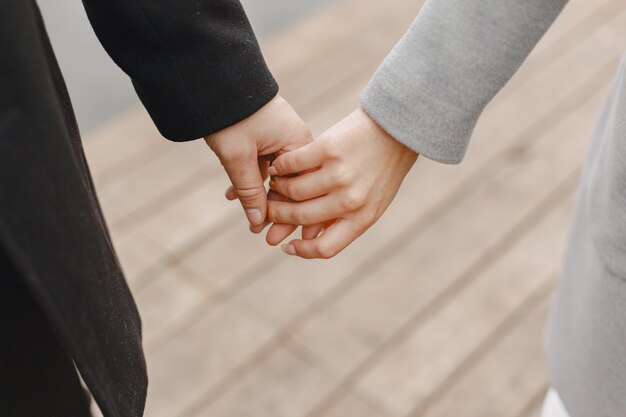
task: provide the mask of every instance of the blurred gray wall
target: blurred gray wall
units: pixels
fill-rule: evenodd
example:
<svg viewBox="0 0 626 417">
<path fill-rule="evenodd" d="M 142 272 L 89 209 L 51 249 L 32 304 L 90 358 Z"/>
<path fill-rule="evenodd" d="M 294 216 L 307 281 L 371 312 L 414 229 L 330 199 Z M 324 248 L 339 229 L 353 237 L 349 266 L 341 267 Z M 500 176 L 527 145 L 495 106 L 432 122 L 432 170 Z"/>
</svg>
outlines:
<svg viewBox="0 0 626 417">
<path fill-rule="evenodd" d="M 128 78 L 109 58 L 99 43 L 89 24 L 80 0 L 38 0 L 51 40 L 65 78 L 81 131 L 84 134 L 119 113 L 139 103 Z M 277 32 L 327 4 L 337 0 L 241 0 L 258 36 L 262 38 Z"/>
</svg>

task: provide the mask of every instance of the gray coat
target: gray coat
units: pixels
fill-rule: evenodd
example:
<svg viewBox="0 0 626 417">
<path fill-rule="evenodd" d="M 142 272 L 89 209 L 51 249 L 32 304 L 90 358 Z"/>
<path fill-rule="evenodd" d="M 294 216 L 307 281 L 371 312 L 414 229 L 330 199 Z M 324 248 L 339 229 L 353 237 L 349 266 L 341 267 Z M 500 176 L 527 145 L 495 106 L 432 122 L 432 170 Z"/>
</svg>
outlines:
<svg viewBox="0 0 626 417">
<path fill-rule="evenodd" d="M 566 4 L 566 0 L 429 0 L 425 5 L 407 33 L 387 57 L 363 93 L 361 103 L 365 111 L 382 127 L 399 141 L 424 156 L 443 163 L 461 163 L 474 127 L 483 109 L 512 76 Z M 626 411 L 626 65 L 623 60 L 594 136 L 592 148 L 580 190 L 565 262 L 546 337 L 547 354 L 552 383 L 572 417 L 625 416 Z"/>
</svg>

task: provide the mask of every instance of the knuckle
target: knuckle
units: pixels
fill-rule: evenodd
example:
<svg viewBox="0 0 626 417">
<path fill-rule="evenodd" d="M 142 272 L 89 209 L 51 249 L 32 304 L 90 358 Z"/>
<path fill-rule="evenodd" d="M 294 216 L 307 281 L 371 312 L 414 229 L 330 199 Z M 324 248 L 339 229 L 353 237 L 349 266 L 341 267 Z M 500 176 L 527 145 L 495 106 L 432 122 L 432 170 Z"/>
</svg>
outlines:
<svg viewBox="0 0 626 417">
<path fill-rule="evenodd" d="M 334 182 L 338 185 L 342 186 L 346 186 L 352 183 L 353 181 L 353 177 L 352 172 L 348 169 L 344 167 L 336 169 L 333 175 L 334 179 Z"/>
<path fill-rule="evenodd" d="M 318 139 L 322 149 L 323 156 L 327 159 L 337 159 L 341 157 L 341 153 L 338 144 L 337 146 L 337 141 L 334 137 L 330 136 L 323 136 Z"/>
<path fill-rule="evenodd" d="M 286 197 L 290 198 L 290 199 L 294 200 L 294 196 L 293 187 L 291 183 L 287 181 L 284 181 L 279 188 L 279 192 Z"/>
<path fill-rule="evenodd" d="M 292 172 L 296 169 L 296 162 L 293 157 L 287 157 L 289 158 L 285 158 L 282 162 L 282 171 L 285 172 L 291 173 Z"/>
<path fill-rule="evenodd" d="M 366 228 L 368 228 L 375 224 L 379 217 L 380 217 L 379 213 L 375 210 L 369 210 L 364 214 L 363 218 L 363 221 Z"/>
<path fill-rule="evenodd" d="M 338 159 L 342 156 L 338 148 L 331 142 L 327 142 L 326 146 L 324 146 L 324 157 L 329 160 Z"/>
<path fill-rule="evenodd" d="M 364 201 L 364 197 L 362 193 L 356 190 L 349 190 L 343 197 L 341 200 L 341 206 L 344 210 L 351 211 L 355 210 L 359 208 L 363 205 Z"/>
<path fill-rule="evenodd" d="M 289 181 L 284 184 L 284 195 L 294 201 L 302 201 L 303 199 L 299 187 L 295 184 Z"/>
</svg>

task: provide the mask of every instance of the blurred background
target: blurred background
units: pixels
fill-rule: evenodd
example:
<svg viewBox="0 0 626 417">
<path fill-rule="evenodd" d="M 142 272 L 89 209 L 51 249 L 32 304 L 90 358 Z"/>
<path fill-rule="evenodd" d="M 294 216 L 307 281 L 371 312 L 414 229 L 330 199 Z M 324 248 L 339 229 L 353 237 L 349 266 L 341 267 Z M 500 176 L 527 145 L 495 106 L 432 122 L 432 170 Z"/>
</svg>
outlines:
<svg viewBox="0 0 626 417">
<path fill-rule="evenodd" d="M 326 262 L 291 259 L 249 232 L 239 205 L 222 198 L 228 182 L 217 161 L 201 141 L 176 145 L 162 139 L 137 101 L 127 79 L 105 55 L 88 26 L 79 2 L 41 0 L 46 22 L 68 82 L 84 137 L 87 155 L 118 253 L 142 314 L 150 383 L 146 416 L 293 417 L 432 417 L 537 416 L 548 382 L 541 349 L 541 336 L 559 268 L 575 190 L 591 131 L 624 47 L 626 7 L 621 0 L 573 0 L 520 70 L 484 112 L 463 165 L 451 167 L 420 159 L 391 207 L 376 226 L 340 256 Z M 318 134 L 356 107 L 359 93 L 393 44 L 400 38 L 422 5 L 421 0 L 246 0 L 245 5 L 260 36 L 265 56 L 281 87 L 281 92 Z"/>
</svg>

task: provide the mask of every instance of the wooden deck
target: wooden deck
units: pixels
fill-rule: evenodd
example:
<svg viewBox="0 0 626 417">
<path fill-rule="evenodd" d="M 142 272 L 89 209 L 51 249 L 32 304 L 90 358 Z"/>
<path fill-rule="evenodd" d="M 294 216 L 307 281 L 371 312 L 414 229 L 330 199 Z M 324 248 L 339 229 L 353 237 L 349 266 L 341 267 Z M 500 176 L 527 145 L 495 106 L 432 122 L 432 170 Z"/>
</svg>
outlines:
<svg viewBox="0 0 626 417">
<path fill-rule="evenodd" d="M 222 198 L 228 180 L 204 142 L 173 144 L 161 138 L 141 108 L 106 125 L 86 141 L 86 149 L 115 243 L 143 317 L 150 382 L 147 416 L 292 417 L 436 417 L 535 417 L 548 384 L 541 349 L 541 333 L 563 250 L 575 190 L 590 133 L 625 45 L 626 34 L 626 6 L 622 0 L 574 0 L 518 73 L 482 116 L 465 162 L 455 168 L 420 159 L 392 206 L 378 224 L 341 256 L 329 261 L 304 261 L 288 257 L 249 233 L 239 206 Z M 421 5 L 419 0 L 346 0 L 326 9 L 264 44 L 265 55 L 284 93 L 317 134 L 357 106 L 359 93 L 383 57 L 406 28 Z"/>
</svg>

